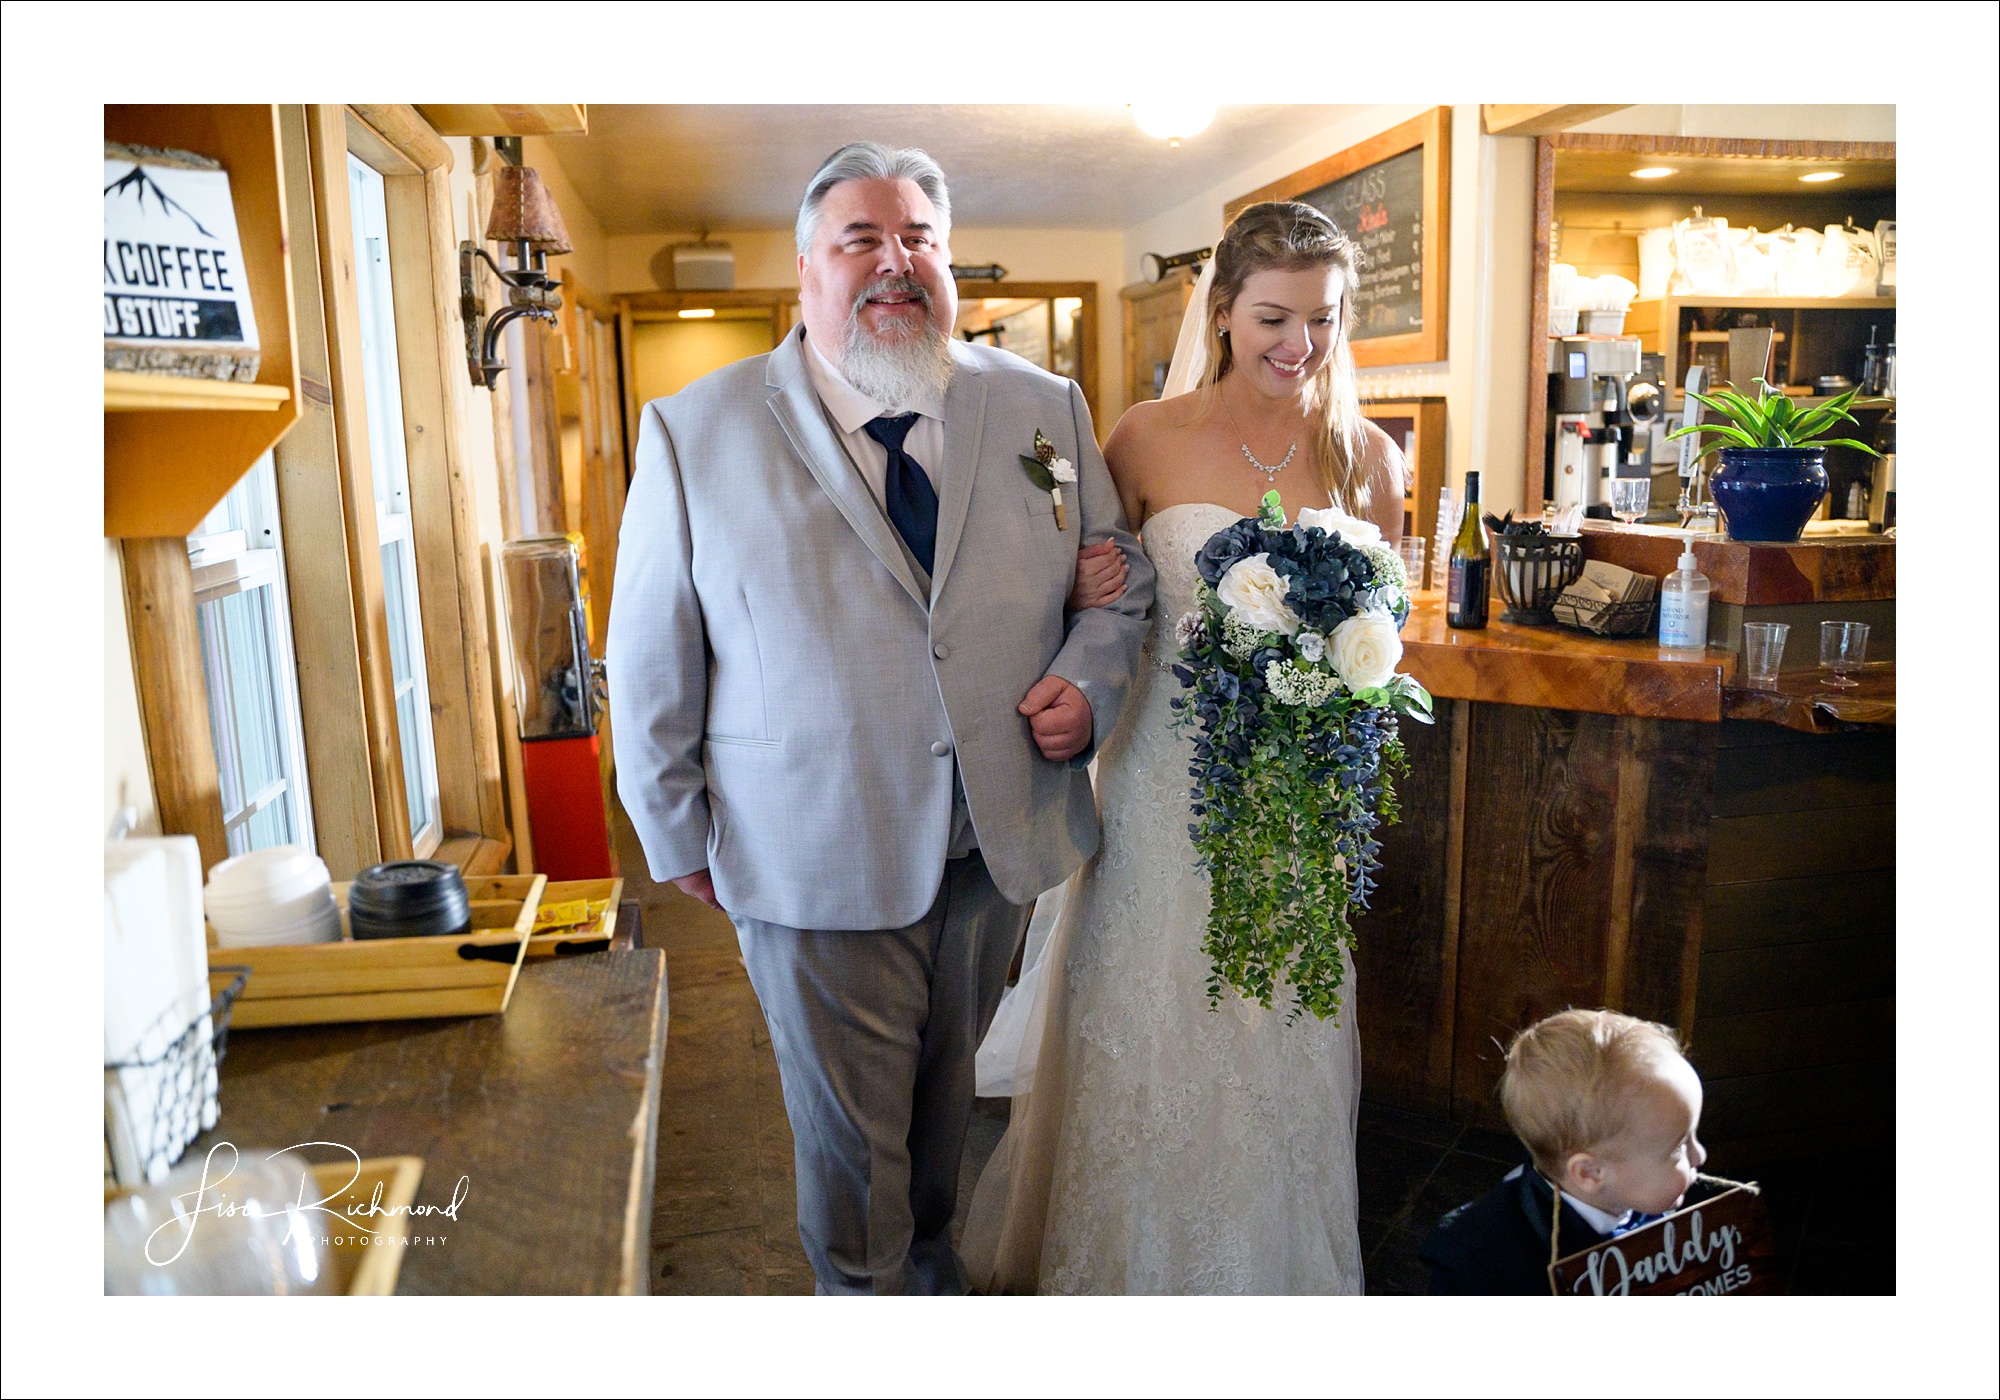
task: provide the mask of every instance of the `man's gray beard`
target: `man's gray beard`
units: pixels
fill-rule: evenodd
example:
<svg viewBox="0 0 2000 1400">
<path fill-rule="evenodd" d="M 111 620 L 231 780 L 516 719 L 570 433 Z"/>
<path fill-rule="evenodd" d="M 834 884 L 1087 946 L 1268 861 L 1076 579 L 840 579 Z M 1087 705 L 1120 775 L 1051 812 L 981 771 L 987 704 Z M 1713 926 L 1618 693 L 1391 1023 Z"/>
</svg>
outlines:
<svg viewBox="0 0 2000 1400">
<path fill-rule="evenodd" d="M 850 316 L 840 372 L 854 389 L 890 409 L 903 410 L 944 396 L 954 369 L 949 352 L 949 336 L 926 316 L 919 334 L 895 340 L 879 339 L 861 325 L 858 313 Z"/>
</svg>

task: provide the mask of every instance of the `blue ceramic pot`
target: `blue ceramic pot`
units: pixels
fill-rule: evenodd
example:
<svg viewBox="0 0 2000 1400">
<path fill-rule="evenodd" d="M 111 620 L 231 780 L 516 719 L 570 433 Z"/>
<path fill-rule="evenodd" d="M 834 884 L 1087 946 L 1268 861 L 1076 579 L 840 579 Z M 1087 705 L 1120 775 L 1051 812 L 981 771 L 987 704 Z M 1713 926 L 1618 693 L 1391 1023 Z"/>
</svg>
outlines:
<svg viewBox="0 0 2000 1400">
<path fill-rule="evenodd" d="M 1726 447 L 1720 450 L 1721 467 L 1710 478 L 1709 490 L 1728 527 L 1729 537 L 1739 542 L 1796 542 L 1830 487 L 1822 447 L 1748 448 Z"/>
</svg>

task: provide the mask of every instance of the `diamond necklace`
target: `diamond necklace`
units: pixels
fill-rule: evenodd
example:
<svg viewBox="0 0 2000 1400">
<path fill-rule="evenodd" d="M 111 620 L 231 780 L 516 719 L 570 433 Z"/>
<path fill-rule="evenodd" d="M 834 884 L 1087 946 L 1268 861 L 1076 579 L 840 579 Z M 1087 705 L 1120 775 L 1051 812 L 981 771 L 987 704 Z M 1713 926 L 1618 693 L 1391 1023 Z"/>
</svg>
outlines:
<svg viewBox="0 0 2000 1400">
<path fill-rule="evenodd" d="M 1265 475 L 1267 482 L 1274 480 L 1277 473 L 1287 467 L 1297 451 L 1297 439 L 1291 443 L 1283 459 L 1275 464 L 1267 464 L 1258 459 L 1252 452 L 1243 436 L 1225 396 L 1222 401 L 1233 428 L 1238 433 L 1240 450 L 1250 464 Z"/>
</svg>

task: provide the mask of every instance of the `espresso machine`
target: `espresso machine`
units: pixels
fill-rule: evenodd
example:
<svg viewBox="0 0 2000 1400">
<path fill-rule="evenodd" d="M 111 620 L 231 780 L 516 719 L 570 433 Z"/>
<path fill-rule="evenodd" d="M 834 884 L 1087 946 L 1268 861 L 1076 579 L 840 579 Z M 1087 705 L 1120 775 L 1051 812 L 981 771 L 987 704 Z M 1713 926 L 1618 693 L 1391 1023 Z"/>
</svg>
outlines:
<svg viewBox="0 0 2000 1400">
<path fill-rule="evenodd" d="M 1664 399 L 1657 383 L 1638 379 L 1643 364 L 1638 336 L 1572 335 L 1549 339 L 1549 405 L 1544 497 L 1559 509 L 1578 504 L 1588 517 L 1609 518 L 1610 480 L 1617 475 L 1648 475 L 1655 426 L 1663 415 Z"/>
</svg>

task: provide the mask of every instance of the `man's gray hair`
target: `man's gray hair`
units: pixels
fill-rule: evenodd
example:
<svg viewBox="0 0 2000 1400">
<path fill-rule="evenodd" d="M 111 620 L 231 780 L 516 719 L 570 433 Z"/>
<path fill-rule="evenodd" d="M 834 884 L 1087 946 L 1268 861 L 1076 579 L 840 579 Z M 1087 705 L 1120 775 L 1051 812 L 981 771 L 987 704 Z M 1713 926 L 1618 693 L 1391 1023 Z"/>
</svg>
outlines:
<svg viewBox="0 0 2000 1400">
<path fill-rule="evenodd" d="M 810 180 L 798 214 L 795 233 L 797 250 L 802 257 L 810 253 L 824 199 L 833 186 L 850 181 L 869 179 L 907 179 L 915 183 L 931 203 L 938 218 L 937 238 L 940 243 L 948 243 L 951 221 L 950 199 L 943 170 L 922 148 L 893 148 L 879 142 L 863 141 L 846 144 L 826 159 Z"/>
</svg>

